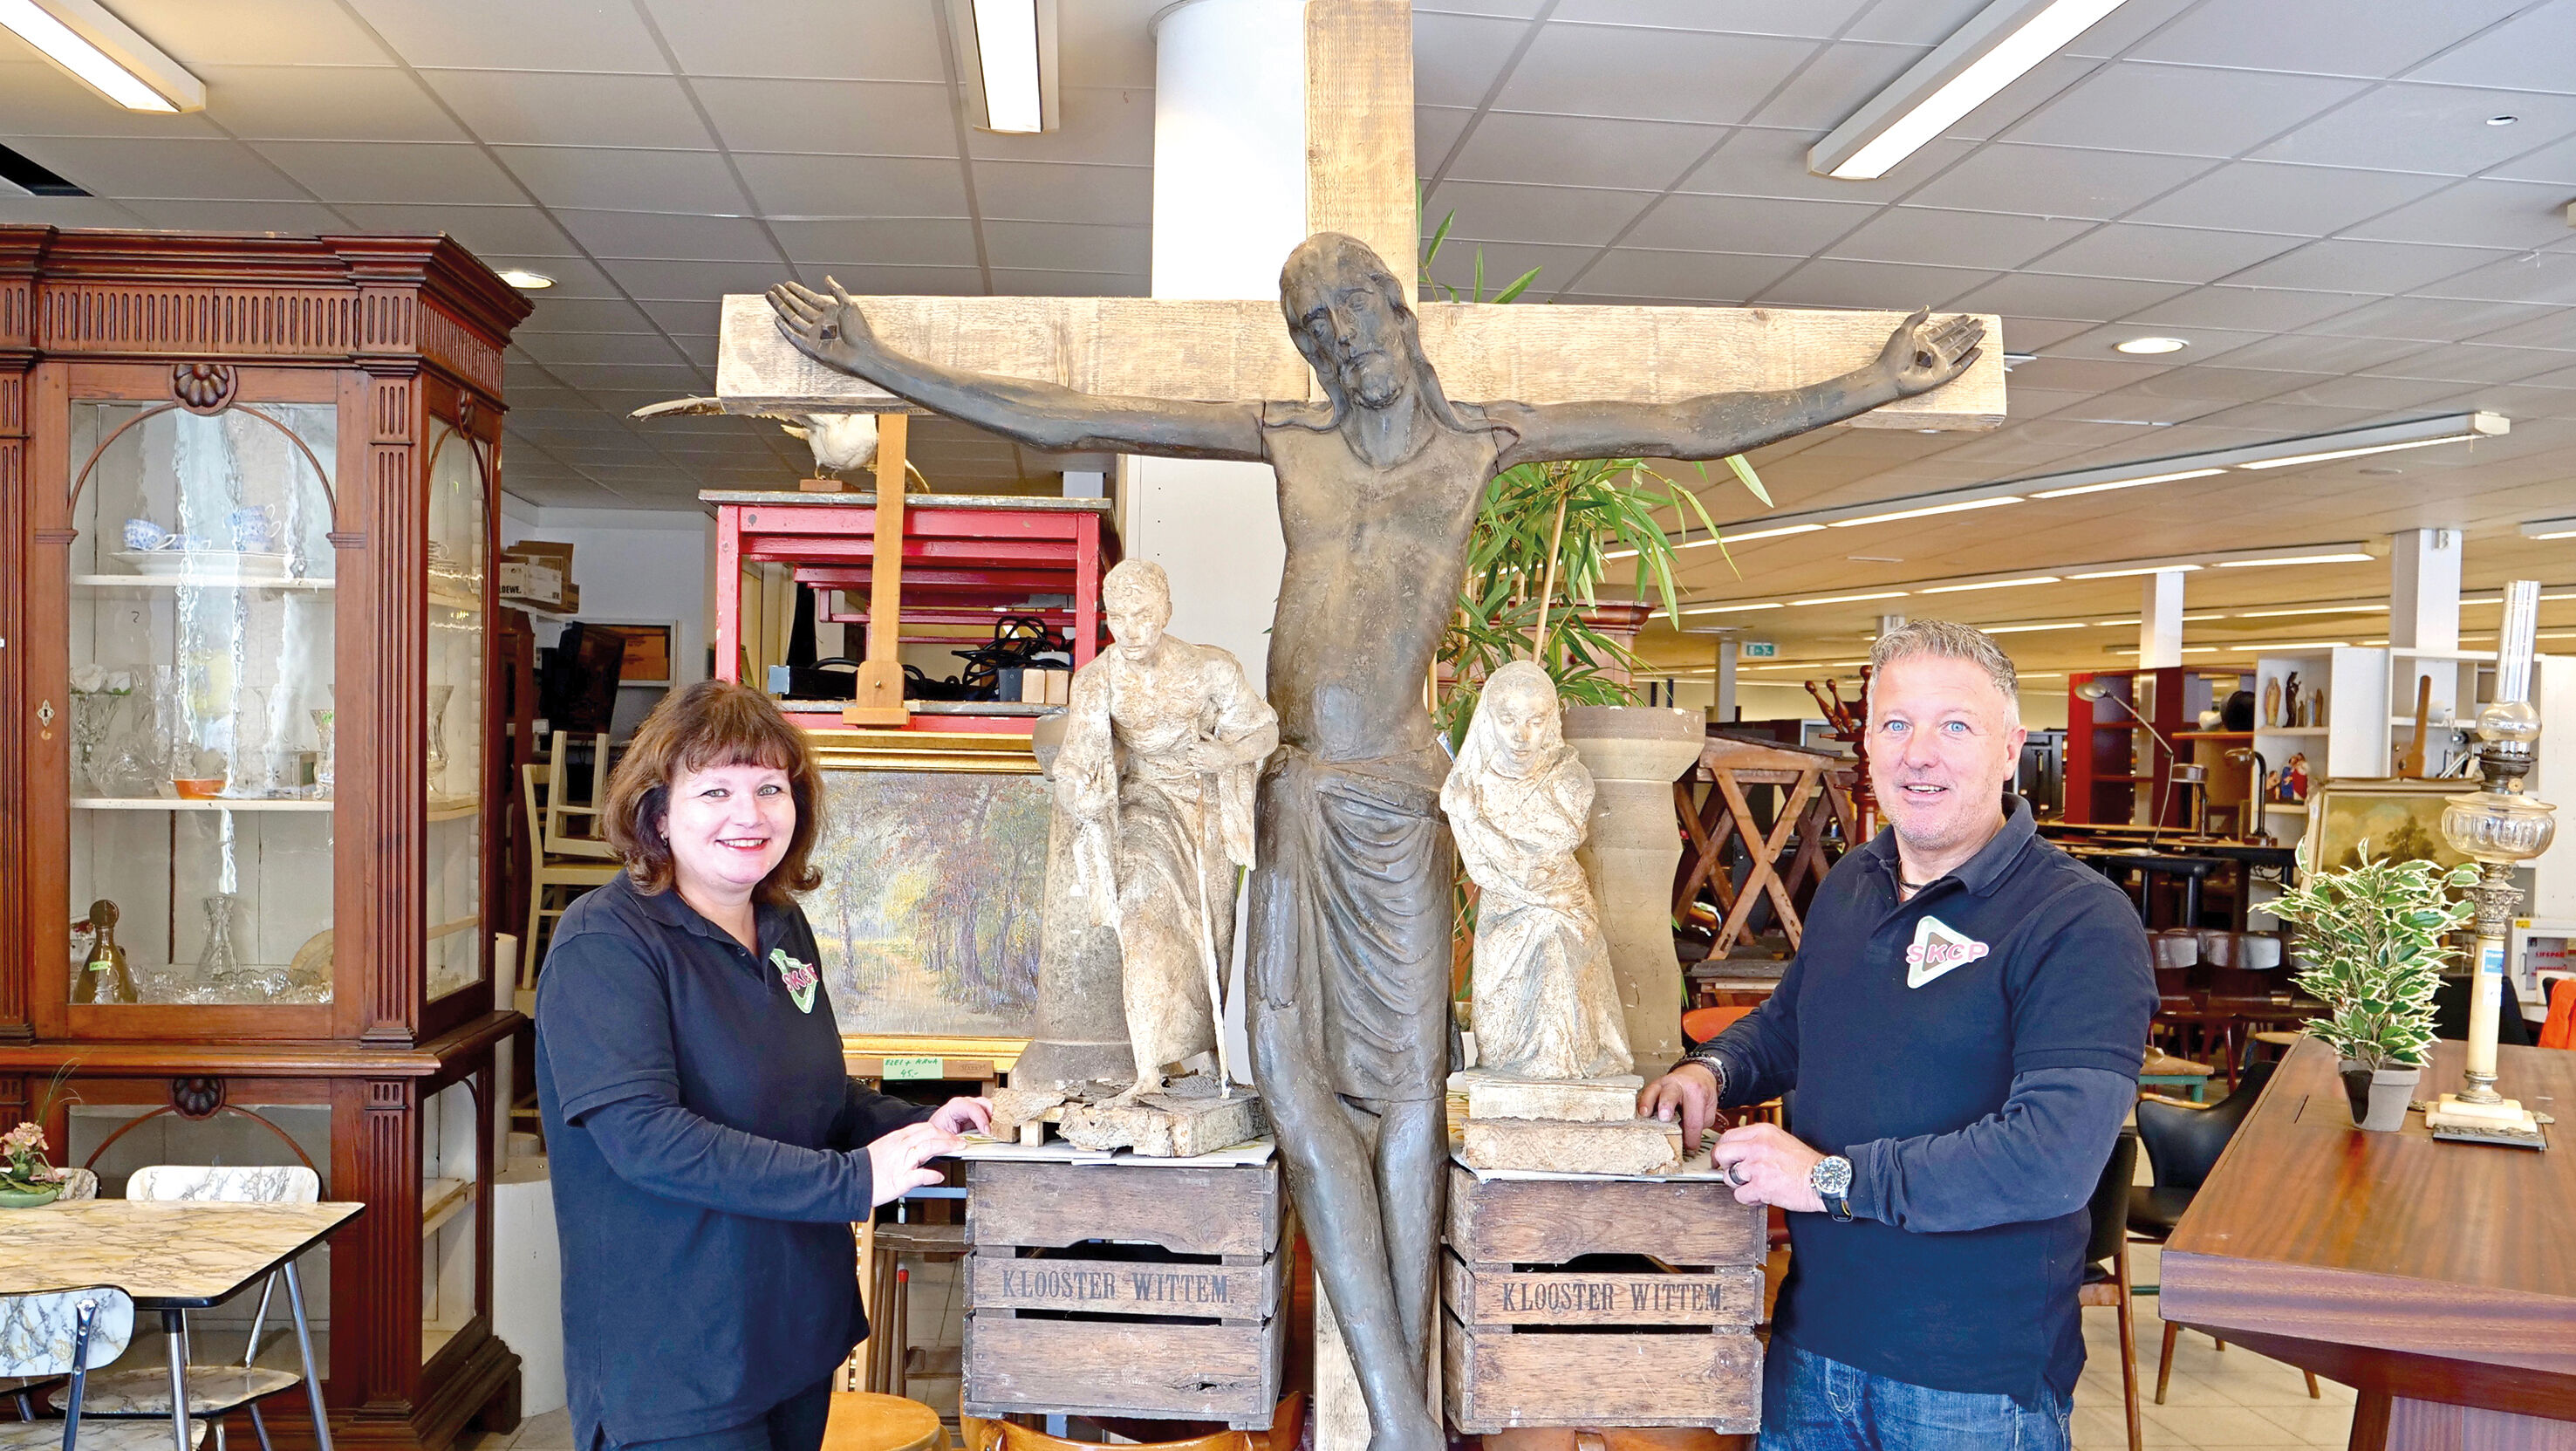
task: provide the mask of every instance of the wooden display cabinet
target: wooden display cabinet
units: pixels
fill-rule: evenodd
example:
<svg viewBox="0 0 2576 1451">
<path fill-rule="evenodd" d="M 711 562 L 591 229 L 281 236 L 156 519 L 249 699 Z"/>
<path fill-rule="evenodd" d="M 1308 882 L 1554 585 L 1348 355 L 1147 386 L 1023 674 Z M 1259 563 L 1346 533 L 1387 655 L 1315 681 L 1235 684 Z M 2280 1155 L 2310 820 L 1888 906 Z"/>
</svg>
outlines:
<svg viewBox="0 0 2576 1451">
<path fill-rule="evenodd" d="M 517 1357 L 490 1332 L 492 1046 L 524 1020 L 496 1004 L 492 959 L 506 790 L 492 648 L 503 346 L 530 306 L 487 268 L 444 237 L 214 236 L 0 226 L 0 942 L 0 1122 L 13 1122 L 66 1067 L 80 1104 L 55 1107 L 47 1127 L 55 1148 L 118 1179 L 138 1152 L 191 1162 L 312 1161 L 329 1197 L 368 1205 L 330 1244 L 326 1396 L 344 1445 L 444 1448 L 470 1420 L 514 1421 Z M 95 931 L 93 903 L 112 903 L 124 971 L 89 970 Z M 277 1414 L 269 1424 L 295 1437 L 301 1414 Z"/>
</svg>

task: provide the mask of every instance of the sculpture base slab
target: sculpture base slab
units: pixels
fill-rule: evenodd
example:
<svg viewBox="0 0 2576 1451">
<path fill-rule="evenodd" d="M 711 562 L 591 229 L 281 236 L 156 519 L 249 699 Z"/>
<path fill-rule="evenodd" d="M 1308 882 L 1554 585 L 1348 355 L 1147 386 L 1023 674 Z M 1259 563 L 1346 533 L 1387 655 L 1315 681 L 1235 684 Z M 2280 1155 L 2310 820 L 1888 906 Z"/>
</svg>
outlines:
<svg viewBox="0 0 2576 1451">
<path fill-rule="evenodd" d="M 1631 1175 L 1660 1173 L 1678 1166 L 1681 1160 L 1681 1132 L 1678 1125 L 1655 1119 L 1631 1119 L 1617 1123 L 1516 1119 L 1470 1120 L 1465 1124 L 1461 1160 L 1471 1169 Z"/>
<path fill-rule="evenodd" d="M 1257 1094 L 1239 1090 L 1231 1098 L 1148 1095 L 1125 1105 L 1067 1103 L 1062 1110 L 1061 1137 L 1081 1148 L 1096 1151 L 1126 1148 L 1143 1157 L 1186 1158 L 1214 1152 L 1257 1138 L 1267 1129 Z"/>
<path fill-rule="evenodd" d="M 1004 1087 L 992 1090 L 988 1096 L 993 1111 L 989 1134 L 996 1139 L 1010 1139 L 1019 1136 L 1025 1126 L 1040 1124 L 1048 1114 L 1066 1102 L 1069 1095 L 1058 1089 L 1031 1089 Z"/>
<path fill-rule="evenodd" d="M 1561 1080 L 1527 1079 L 1476 1068 L 1451 1074 L 1448 1083 L 1449 1091 L 1467 1096 L 1469 1120 L 1549 1120 L 1582 1123 L 1624 1123 L 1635 1119 L 1643 1077 L 1632 1074 Z"/>
<path fill-rule="evenodd" d="M 2545 1150 L 2547 1141 L 2536 1118 L 2516 1100 L 2505 1099 L 2493 1104 L 2466 1103 L 2447 1092 L 2423 1115 L 2428 1129 L 2436 1139 L 2457 1142 L 2485 1143 Z"/>
</svg>

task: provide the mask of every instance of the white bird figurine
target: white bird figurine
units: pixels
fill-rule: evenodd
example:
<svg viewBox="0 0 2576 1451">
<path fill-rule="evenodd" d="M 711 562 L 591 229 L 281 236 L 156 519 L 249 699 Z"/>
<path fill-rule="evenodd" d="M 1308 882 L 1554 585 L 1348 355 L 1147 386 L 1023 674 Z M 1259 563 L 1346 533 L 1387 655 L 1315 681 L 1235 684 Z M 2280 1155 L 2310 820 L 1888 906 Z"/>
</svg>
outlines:
<svg viewBox="0 0 2576 1451">
<path fill-rule="evenodd" d="M 870 412 L 796 415 L 761 412 L 737 416 L 759 417 L 780 423 L 786 433 L 808 445 L 817 476 L 838 479 L 845 470 L 863 469 L 875 462 L 879 445 L 877 417 Z M 637 419 L 679 415 L 721 414 L 726 412 L 719 398 L 695 397 L 666 401 L 635 410 L 630 416 Z M 907 460 L 907 492 L 930 492 L 926 478 Z"/>
</svg>

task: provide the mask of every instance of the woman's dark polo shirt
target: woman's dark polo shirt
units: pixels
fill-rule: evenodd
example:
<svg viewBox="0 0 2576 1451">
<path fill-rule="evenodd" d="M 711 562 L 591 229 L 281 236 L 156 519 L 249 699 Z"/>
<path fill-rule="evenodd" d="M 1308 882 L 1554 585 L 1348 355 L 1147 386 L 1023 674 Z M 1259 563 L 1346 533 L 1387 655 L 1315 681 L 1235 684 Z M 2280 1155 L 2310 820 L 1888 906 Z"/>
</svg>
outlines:
<svg viewBox="0 0 2576 1451">
<path fill-rule="evenodd" d="M 544 965 L 537 1011 L 537 1074 L 560 1236 L 568 1388 L 578 1447 L 663 1439 L 737 1427 L 823 1378 L 865 1334 L 850 1223 L 870 1216 L 873 1194 L 867 1143 L 932 1111 L 863 1089 L 846 1076 L 832 1007 L 818 984 L 810 1013 L 798 1010 L 770 953 L 778 948 L 805 965 L 820 961 L 813 933 L 799 908 L 759 906 L 757 957 L 671 892 L 644 895 L 622 874 L 566 911 Z"/>
</svg>

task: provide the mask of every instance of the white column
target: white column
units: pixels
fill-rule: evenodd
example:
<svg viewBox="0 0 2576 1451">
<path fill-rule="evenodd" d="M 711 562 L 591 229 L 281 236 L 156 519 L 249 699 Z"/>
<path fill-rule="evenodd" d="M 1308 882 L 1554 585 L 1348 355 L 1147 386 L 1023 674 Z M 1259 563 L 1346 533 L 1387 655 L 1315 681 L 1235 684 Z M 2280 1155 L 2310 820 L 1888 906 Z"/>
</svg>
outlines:
<svg viewBox="0 0 2576 1451">
<path fill-rule="evenodd" d="M 1157 47 L 1152 293 L 1155 298 L 1274 298 L 1285 257 L 1306 235 L 1304 8 L 1300 0 L 1190 0 L 1160 16 L 1154 32 Z M 1266 685 L 1267 642 L 1284 556 L 1273 475 L 1267 465 L 1134 457 L 1123 477 L 1122 524 L 1126 554 L 1160 563 L 1171 579 L 1175 636 L 1233 650 L 1258 688 Z"/>
<path fill-rule="evenodd" d="M 2390 641 L 2393 647 L 2455 652 L 2459 647 L 2459 604 L 2462 552 L 2460 531 L 2452 528 L 2424 528 L 2397 532 L 2392 536 Z"/>
<path fill-rule="evenodd" d="M 2138 663 L 2141 670 L 2180 666 L 2181 658 L 2185 574 L 2180 571 L 2162 571 L 2143 578 Z"/>
<path fill-rule="evenodd" d="M 1737 672 L 1740 650 L 1738 639 L 1727 635 L 1718 641 L 1715 675 L 1715 701 L 1711 718 L 1714 723 L 1729 724 L 1737 721 Z"/>
<path fill-rule="evenodd" d="M 1905 625 L 1909 617 L 1901 613 L 1883 613 L 1877 619 L 1876 636 L 1883 636 Z"/>
</svg>

